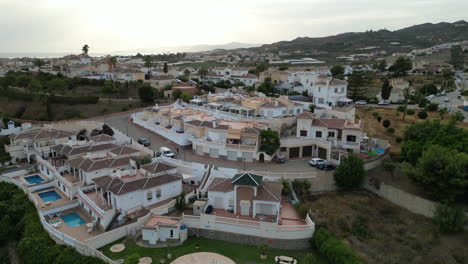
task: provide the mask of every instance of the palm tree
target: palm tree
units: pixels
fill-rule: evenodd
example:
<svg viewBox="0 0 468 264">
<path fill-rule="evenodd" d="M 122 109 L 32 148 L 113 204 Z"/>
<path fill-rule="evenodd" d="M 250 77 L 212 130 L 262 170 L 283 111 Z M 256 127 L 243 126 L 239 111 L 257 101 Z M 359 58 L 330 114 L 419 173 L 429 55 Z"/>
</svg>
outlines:
<svg viewBox="0 0 468 264">
<path fill-rule="evenodd" d="M 403 92 L 405 104 L 405 111 L 403 112 L 403 116 L 402 120 L 404 121 L 405 120 L 407 105 L 408 107 L 408 102 L 410 98 L 411 94 L 410 88 L 408 87 L 404 89 Z"/>
<path fill-rule="evenodd" d="M 111 56 L 109 59 L 109 63 L 111 64 L 113 68 L 116 68 L 117 62 L 117 57 L 115 56 Z"/>
<path fill-rule="evenodd" d="M 149 55 L 146 55 L 144 58 L 144 64 L 147 69 L 148 67 L 148 74 L 152 73 L 151 72 L 151 71 L 153 64 L 153 57 Z"/>
<path fill-rule="evenodd" d="M 87 56 L 90 47 L 88 46 L 90 45 L 85 44 L 82 48 L 83 55 L 84 54 L 86 54 Z"/>
<path fill-rule="evenodd" d="M 200 77 L 202 81 L 202 85 L 204 85 L 204 80 L 207 74 L 208 74 L 208 70 L 204 67 L 203 67 L 198 70 L 198 74 Z"/>
</svg>

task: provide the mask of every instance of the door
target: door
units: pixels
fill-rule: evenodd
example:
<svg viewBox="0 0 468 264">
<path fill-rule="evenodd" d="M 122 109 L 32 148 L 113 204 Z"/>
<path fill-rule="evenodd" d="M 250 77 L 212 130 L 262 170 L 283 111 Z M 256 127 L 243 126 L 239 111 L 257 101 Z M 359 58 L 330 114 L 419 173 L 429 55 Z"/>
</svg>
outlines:
<svg viewBox="0 0 468 264">
<path fill-rule="evenodd" d="M 299 147 L 293 147 L 295 148 L 290 148 L 289 151 L 289 158 L 297 158 L 299 157 L 299 153 L 300 149 Z"/>
<path fill-rule="evenodd" d="M 247 162 L 253 162 L 253 153 L 248 152 L 244 152 L 243 151 L 242 156 L 246 163 Z"/>
<path fill-rule="evenodd" d="M 219 156 L 219 149 L 211 148 L 210 149 L 210 157 L 214 158 L 218 158 Z"/>
<path fill-rule="evenodd" d="M 227 153 L 227 160 L 236 161 L 237 159 L 237 151 L 232 151 L 228 150 Z"/>
<path fill-rule="evenodd" d="M 327 150 L 323 148 L 319 147 L 318 150 L 318 157 L 325 160 L 327 159 Z"/>
<path fill-rule="evenodd" d="M 304 146 L 303 149 L 302 153 L 302 157 L 311 157 L 312 155 L 312 146 Z"/>
<path fill-rule="evenodd" d="M 223 201 L 223 197 L 215 197 L 214 199 L 214 203 L 213 207 L 217 209 L 224 209 Z"/>
<path fill-rule="evenodd" d="M 241 211 L 241 215 L 246 216 L 248 216 L 250 211 L 250 202 L 245 200 L 242 200 L 240 203 Z"/>
<path fill-rule="evenodd" d="M 264 161 L 264 155 L 262 152 L 259 156 L 259 160 L 262 164 Z"/>
</svg>

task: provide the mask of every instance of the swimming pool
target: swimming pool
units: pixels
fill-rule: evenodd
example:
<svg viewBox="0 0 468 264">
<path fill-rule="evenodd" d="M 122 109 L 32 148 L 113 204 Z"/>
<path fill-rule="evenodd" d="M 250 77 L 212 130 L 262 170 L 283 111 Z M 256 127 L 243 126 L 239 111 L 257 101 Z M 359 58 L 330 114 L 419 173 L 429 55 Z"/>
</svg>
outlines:
<svg viewBox="0 0 468 264">
<path fill-rule="evenodd" d="M 76 227 L 84 224 L 85 222 L 77 213 L 73 212 L 62 216 L 61 217 L 66 224 L 70 227 Z"/>
<path fill-rule="evenodd" d="M 33 176 L 24 177 L 25 180 L 30 184 L 38 184 L 43 182 L 45 180 L 43 179 L 38 175 L 31 175 Z"/>
<path fill-rule="evenodd" d="M 45 202 L 53 202 L 58 200 L 62 198 L 55 190 L 51 190 L 53 191 L 49 191 L 41 193 L 38 194 L 41 199 Z"/>
</svg>

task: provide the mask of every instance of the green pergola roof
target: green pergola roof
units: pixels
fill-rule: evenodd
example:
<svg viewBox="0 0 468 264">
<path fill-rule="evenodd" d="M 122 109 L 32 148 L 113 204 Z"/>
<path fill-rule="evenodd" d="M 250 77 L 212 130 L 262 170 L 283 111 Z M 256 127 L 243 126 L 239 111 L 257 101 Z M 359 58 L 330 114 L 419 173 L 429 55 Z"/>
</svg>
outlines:
<svg viewBox="0 0 468 264">
<path fill-rule="evenodd" d="M 238 185 L 255 186 L 259 186 L 261 183 L 263 179 L 263 176 L 261 176 L 249 173 L 243 173 L 239 174 L 236 174 L 232 179 L 232 184 Z"/>
</svg>

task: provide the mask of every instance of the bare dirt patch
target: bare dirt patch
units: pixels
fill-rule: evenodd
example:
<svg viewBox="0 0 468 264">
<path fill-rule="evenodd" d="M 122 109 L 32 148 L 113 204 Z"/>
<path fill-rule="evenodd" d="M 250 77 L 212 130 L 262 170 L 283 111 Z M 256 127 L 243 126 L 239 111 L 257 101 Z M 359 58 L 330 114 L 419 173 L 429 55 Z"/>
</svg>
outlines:
<svg viewBox="0 0 468 264">
<path fill-rule="evenodd" d="M 358 255 L 366 263 L 382 263 L 386 264 L 401 263 L 415 263 L 432 264 L 441 263 L 451 264 L 468 263 L 468 253 L 465 248 L 468 243 L 468 231 L 462 234 L 449 236 L 439 234 L 431 220 L 422 216 L 416 215 L 374 195 L 365 191 L 359 192 L 337 192 L 324 195 L 311 197 L 307 202 L 313 213 L 312 217 L 316 223 L 325 223 L 333 232 L 344 240 Z"/>
</svg>

